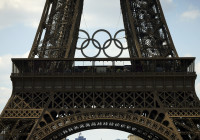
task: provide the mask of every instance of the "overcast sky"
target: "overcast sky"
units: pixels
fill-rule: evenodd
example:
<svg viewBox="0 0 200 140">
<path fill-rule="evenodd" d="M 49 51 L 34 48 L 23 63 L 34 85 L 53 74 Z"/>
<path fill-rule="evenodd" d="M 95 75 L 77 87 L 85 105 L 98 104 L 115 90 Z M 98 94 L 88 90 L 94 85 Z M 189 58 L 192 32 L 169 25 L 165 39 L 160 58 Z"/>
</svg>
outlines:
<svg viewBox="0 0 200 140">
<path fill-rule="evenodd" d="M 39 22 L 42 12 L 45 0 L 0 0 L 0 113 L 3 108 L 8 100 L 12 92 L 12 85 L 9 77 L 11 72 L 11 58 L 22 57 L 26 58 L 31 47 Z M 166 19 L 175 45 L 178 52 L 181 57 L 189 56 L 196 57 L 196 69 L 198 76 L 200 73 L 200 54 L 199 56 L 200 48 L 200 0 L 161 0 Z M 85 0 L 83 16 L 81 24 L 81 28 L 86 30 L 91 33 L 96 30 L 102 28 L 112 31 L 116 31 L 119 29 L 124 28 L 122 18 L 120 14 L 120 9 L 119 0 Z M 108 137 L 111 131 L 104 130 L 100 131 L 92 132 L 95 133 L 102 134 L 103 140 L 113 140 L 116 138 L 127 138 L 128 134 L 115 132 L 112 132 L 113 136 Z M 196 90 L 199 97 L 200 97 L 200 78 L 198 77 L 196 81 Z M 88 140 L 98 140 L 96 136 L 92 138 L 91 132 L 85 132 L 85 136 L 87 136 Z M 99 140 L 101 137 L 99 135 Z M 112 137 L 117 136 L 114 138 Z"/>
</svg>

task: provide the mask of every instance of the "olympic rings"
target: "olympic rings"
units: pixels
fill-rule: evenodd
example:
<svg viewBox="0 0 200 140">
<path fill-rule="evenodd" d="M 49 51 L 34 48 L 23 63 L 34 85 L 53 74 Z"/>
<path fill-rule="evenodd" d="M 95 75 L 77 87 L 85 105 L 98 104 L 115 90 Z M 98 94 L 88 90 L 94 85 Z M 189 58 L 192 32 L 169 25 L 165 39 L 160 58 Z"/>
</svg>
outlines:
<svg viewBox="0 0 200 140">
<path fill-rule="evenodd" d="M 79 33 L 82 32 L 86 34 L 88 39 L 90 39 L 90 38 L 89 34 L 85 31 L 83 30 L 79 30 Z M 89 45 L 90 41 L 88 41 L 85 47 L 85 48 L 82 48 L 83 49 L 85 49 L 88 45 Z M 80 50 L 82 49 L 80 48 L 82 47 L 77 47 L 76 45 L 76 49 Z M 81 44 L 81 46 L 82 46 L 82 45 Z"/>
<path fill-rule="evenodd" d="M 122 29 L 118 31 L 117 31 L 115 35 L 114 34 L 114 39 L 116 39 L 118 34 L 122 32 L 126 32 L 124 31 L 126 30 Z M 116 42 L 114 42 L 117 47 L 120 48 Z M 122 44 L 123 49 L 128 49 L 128 44 L 127 47 L 124 48 Z M 120 43 L 121 43 L 121 42 L 120 41 Z"/>
<path fill-rule="evenodd" d="M 97 30 L 96 33 L 95 31 L 92 37 L 93 40 L 95 36 L 95 35 L 100 32 L 104 32 L 108 34 L 109 38 L 112 39 L 112 37 L 110 33 L 106 30 L 103 29 L 99 29 L 101 30 Z M 112 42 L 109 42 L 108 47 L 110 46 Z M 92 42 L 94 46 L 95 46 L 94 42 Z"/>
<path fill-rule="evenodd" d="M 99 42 L 97 40 L 93 39 L 92 42 L 96 42 L 99 46 L 99 47 L 95 45 L 97 44 L 94 43 L 96 48 L 99 49 L 98 53 L 96 53 L 98 54 L 92 57 L 87 56 L 83 51 L 84 47 L 85 49 L 89 44 L 90 43 L 91 39 L 88 39 L 84 41 L 81 46 L 81 51 L 83 56 L 87 58 L 95 58 L 99 56 L 101 52 L 101 46 Z M 88 42 L 90 42 L 85 45 L 88 45 L 85 47 L 82 46 L 87 42 Z"/>
<path fill-rule="evenodd" d="M 103 46 L 103 51 L 106 57 L 111 58 L 119 58 L 123 52 L 123 46 L 121 42 L 118 40 L 116 39 L 110 39 L 106 41 Z M 117 56 L 113 57 L 109 56 L 106 52 L 105 50 L 109 47 L 107 47 L 105 46 L 107 42 L 110 42 L 108 41 L 112 42 L 112 40 L 115 42 L 117 41 L 120 45 L 121 47 L 116 46 L 120 49 L 122 50 L 120 52 Z M 114 43 L 116 44 L 118 43 Z"/>
<path fill-rule="evenodd" d="M 117 35 L 122 32 L 126 32 L 125 31 L 124 29 L 120 30 L 115 33 L 114 38 L 112 36 L 108 31 L 104 29 L 99 29 L 101 30 L 98 30 L 93 33 L 92 38 L 90 38 L 90 36 L 87 32 L 83 30 L 79 30 L 79 34 L 81 32 L 85 34 L 86 34 L 86 38 L 80 38 L 79 36 L 79 39 L 84 39 L 83 44 L 82 42 L 81 47 L 76 47 L 77 50 L 81 50 L 82 55 L 86 58 L 95 58 L 99 56 L 101 53 L 103 49 L 103 51 L 104 55 L 108 58 L 119 58 L 122 54 L 125 49 L 128 49 L 128 46 L 126 47 L 125 48 L 119 39 L 117 39 Z M 84 49 L 85 49 L 89 46 L 92 41 L 92 45 L 97 49 L 98 49 L 98 53 L 94 56 L 91 57 L 87 55 L 84 53 Z M 109 55 L 106 53 L 106 49 L 108 49 L 111 45 L 113 41 L 114 43 L 114 44 L 119 50 L 120 48 L 120 50 L 119 54 L 113 57 Z M 102 47 L 101 45 L 95 38 L 95 37 L 99 32 L 103 32 L 107 34 L 109 37 L 109 39 L 104 42 Z"/>
</svg>

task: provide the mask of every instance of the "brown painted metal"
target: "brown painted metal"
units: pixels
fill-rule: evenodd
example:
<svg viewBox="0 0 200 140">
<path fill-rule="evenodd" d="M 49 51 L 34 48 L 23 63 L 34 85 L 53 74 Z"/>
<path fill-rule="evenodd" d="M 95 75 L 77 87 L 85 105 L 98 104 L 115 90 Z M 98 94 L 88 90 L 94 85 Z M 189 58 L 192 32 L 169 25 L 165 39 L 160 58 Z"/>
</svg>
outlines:
<svg viewBox="0 0 200 140">
<path fill-rule="evenodd" d="M 12 59 L 13 67 L 11 78 L 13 85 L 13 93 L 9 100 L 0 117 L 0 131 L 4 136 L 6 140 L 58 140 L 77 132 L 90 129 L 103 128 L 115 129 L 129 132 L 148 140 L 200 140 L 200 103 L 195 91 L 195 82 L 196 76 L 195 69 L 195 58 L 180 58 L 177 53 L 173 44 L 160 4 L 158 0 L 121 0 L 121 5 L 130 56 L 130 58 L 74 58 L 75 51 L 83 3 L 83 0 L 47 0 L 39 27 L 28 59 Z M 152 27 L 150 32 L 144 31 L 141 23 L 147 23 Z M 141 13 L 146 16 L 151 16 L 151 18 L 139 18 Z M 94 62 L 101 62 L 106 65 L 99 66 Z M 118 62 L 123 62 L 123 65 L 118 65 Z M 155 41 L 153 46 L 152 41 Z"/>
<path fill-rule="evenodd" d="M 121 7 L 123 16 L 130 56 L 133 57 L 145 58 L 150 57 L 179 57 L 176 50 L 165 19 L 159 0 L 155 0 L 151 1 L 145 0 L 140 1 L 138 0 L 121 0 Z M 40 58 L 72 58 L 74 57 L 76 45 L 78 37 L 78 31 L 80 24 L 83 5 L 83 0 L 47 0 L 39 27 L 30 53 L 29 58 L 39 57 Z"/>
<path fill-rule="evenodd" d="M 194 58 L 109 58 L 89 58 L 83 59 L 79 58 L 73 59 L 46 59 L 12 59 L 13 63 L 13 71 L 11 77 L 13 84 L 13 93 L 6 107 L 1 115 L 2 124 L 6 130 L 8 139 L 37 139 L 60 139 L 73 133 L 84 130 L 96 128 L 106 128 L 117 129 L 133 133 L 145 139 L 190 139 L 190 137 L 198 139 L 198 127 L 200 114 L 199 101 L 195 93 L 194 84 L 196 77 L 194 69 Z M 107 66 L 88 66 L 83 64 L 91 61 L 114 62 L 130 62 L 131 65 L 119 66 L 115 65 Z M 108 71 L 98 71 L 99 68 L 105 67 Z M 84 65 L 75 66 L 80 63 Z M 73 63 L 72 67 L 68 66 Z"/>
<path fill-rule="evenodd" d="M 178 57 L 178 55 L 175 48 L 166 22 L 164 16 L 159 0 L 151 0 L 153 1 L 147 0 L 121 0 L 121 4 L 123 16 L 125 28 L 127 33 L 127 39 L 129 43 L 133 43 L 129 45 L 130 49 L 130 51 L 137 51 L 135 52 L 131 52 L 131 54 L 135 54 L 134 58 L 135 57 Z"/>
<path fill-rule="evenodd" d="M 47 0 L 46 3 L 43 13 L 43 14 L 33 45 L 29 55 L 29 58 L 36 58 L 34 57 L 42 58 L 61 58 L 68 57 L 70 54 L 72 58 L 74 54 L 74 51 L 78 37 L 78 30 L 79 28 L 82 11 L 83 5 L 83 0 Z"/>
</svg>

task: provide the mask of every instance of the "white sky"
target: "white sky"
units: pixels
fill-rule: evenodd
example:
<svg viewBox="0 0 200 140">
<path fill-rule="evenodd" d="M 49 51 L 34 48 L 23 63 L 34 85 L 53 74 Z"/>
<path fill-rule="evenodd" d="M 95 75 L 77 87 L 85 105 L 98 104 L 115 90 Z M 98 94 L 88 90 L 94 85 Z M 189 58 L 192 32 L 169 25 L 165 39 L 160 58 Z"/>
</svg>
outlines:
<svg viewBox="0 0 200 140">
<path fill-rule="evenodd" d="M 11 95 L 12 89 L 12 85 L 10 80 L 11 66 L 11 58 L 22 57 L 26 58 L 31 47 L 39 22 L 45 1 L 46 0 L 0 0 L 0 68 L 0 113 Z M 200 42 L 199 44 L 200 36 L 200 0 L 161 0 L 165 15 L 174 43 L 179 54 L 180 57 L 189 56 L 196 57 L 196 69 L 198 76 L 200 73 Z M 122 17 L 120 17 L 120 9 L 119 0 L 85 0 L 84 11 L 84 20 L 81 24 L 81 28 L 86 30 L 91 33 L 96 30 L 102 28 L 106 29 L 110 31 L 116 31 L 119 29 L 123 28 L 122 21 Z M 98 134 L 99 138 L 104 137 L 103 140 L 113 140 L 117 138 L 127 138 L 128 134 L 120 132 L 104 130 L 99 131 L 85 132 L 82 134 L 89 140 L 97 140 L 99 139 L 92 134 Z M 196 85 L 196 90 L 199 97 L 200 97 L 200 78 L 197 76 Z M 74 140 L 74 136 L 73 138 L 69 140 Z M 76 133 L 76 138 L 78 135 Z M 109 134 L 114 134 L 112 136 Z"/>
</svg>

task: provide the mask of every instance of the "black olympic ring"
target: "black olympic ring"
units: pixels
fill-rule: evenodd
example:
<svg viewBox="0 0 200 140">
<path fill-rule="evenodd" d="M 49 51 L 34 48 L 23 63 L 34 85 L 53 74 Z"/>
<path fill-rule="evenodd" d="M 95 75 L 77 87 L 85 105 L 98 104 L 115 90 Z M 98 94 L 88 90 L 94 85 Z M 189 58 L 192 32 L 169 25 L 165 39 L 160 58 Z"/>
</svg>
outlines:
<svg viewBox="0 0 200 140">
<path fill-rule="evenodd" d="M 83 30 L 79 30 L 79 32 L 82 32 L 86 34 L 87 35 L 87 39 L 85 40 L 90 39 L 90 35 L 85 31 Z M 83 49 L 84 49 L 89 45 L 90 41 L 89 40 L 85 48 L 82 48 Z M 80 46 L 79 49 L 76 45 L 76 49 L 81 50 L 81 48 Z M 82 44 L 83 44 L 83 43 L 82 42 Z M 82 46 L 82 45 L 81 44 L 81 46 Z"/>
<path fill-rule="evenodd" d="M 92 37 L 92 39 L 94 39 L 95 35 L 100 32 L 104 32 L 108 34 L 111 40 L 112 38 L 112 37 L 111 35 L 108 31 L 104 29 L 99 29 L 101 30 L 97 30 L 96 33 L 95 31 Z M 110 46 L 112 42 L 111 41 L 108 45 L 108 48 Z M 92 40 L 92 42 L 95 47 L 95 44 Z"/>
<path fill-rule="evenodd" d="M 95 58 L 99 56 L 101 52 L 101 45 L 100 44 L 97 40 L 93 39 L 93 40 L 92 39 L 88 39 L 84 41 L 81 46 L 81 51 L 83 56 L 87 58 Z M 97 53 L 98 54 L 92 57 L 87 56 L 83 51 L 83 49 L 87 47 L 88 46 L 90 42 L 91 40 L 92 40 L 93 41 L 92 42 L 96 42 L 99 46 L 98 48 L 95 43 L 95 48 L 99 49 L 99 52 Z M 89 43 L 87 43 L 85 47 L 82 46 L 87 42 L 88 42 L 89 42 Z"/>
<path fill-rule="evenodd" d="M 121 42 L 118 40 L 116 39 L 110 39 L 106 41 L 103 46 L 103 51 L 106 57 L 111 58 L 116 58 L 120 57 L 123 52 L 123 46 Z M 122 50 L 120 52 L 117 56 L 113 57 L 109 56 L 106 52 L 105 49 L 109 48 L 105 46 L 107 42 L 110 42 L 108 41 L 112 42 L 112 40 L 115 42 L 117 41 L 121 46 L 121 47 L 116 46 L 120 49 Z M 117 43 L 116 42 L 116 44 L 117 44 Z"/>
<path fill-rule="evenodd" d="M 116 39 L 117 35 L 121 32 L 126 32 L 124 31 L 126 30 L 122 29 L 118 31 L 117 31 L 115 35 L 114 34 L 114 39 Z M 128 49 L 128 44 L 127 47 L 124 48 L 122 44 L 123 49 Z M 117 43 L 115 42 L 114 42 L 117 47 L 119 48 Z M 121 43 L 121 42 L 120 41 L 120 43 Z"/>
<path fill-rule="evenodd" d="M 109 58 L 116 58 L 120 57 L 123 52 L 123 50 L 128 49 L 128 45 L 127 47 L 124 47 L 122 43 L 117 39 L 117 35 L 121 32 L 125 32 L 125 30 L 124 29 L 120 30 L 115 33 L 114 38 L 112 36 L 107 30 L 101 29 L 96 31 L 95 31 L 92 36 L 92 38 L 90 38 L 90 36 L 87 32 L 83 30 L 79 30 L 79 32 L 82 32 L 86 34 L 87 38 L 82 38 L 78 37 L 81 39 L 85 39 L 81 45 L 81 47 L 76 47 L 77 50 L 81 50 L 82 55 L 87 58 L 94 58 L 98 57 L 101 53 L 101 50 L 103 50 L 104 55 Z M 89 45 L 91 41 L 93 45 L 93 46 L 97 49 L 99 50 L 97 54 L 95 56 L 91 57 L 87 56 L 84 52 L 83 50 L 87 48 Z M 94 39 L 96 34 L 100 32 L 104 32 L 107 33 L 110 39 L 106 40 L 102 47 L 100 43 L 95 39 Z M 115 46 L 121 50 L 119 54 L 113 57 L 107 54 L 105 50 L 111 46 L 112 42 L 113 41 L 115 45 Z"/>
</svg>

